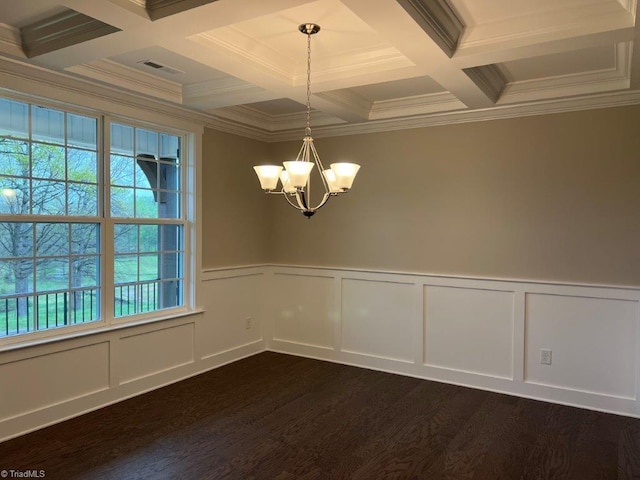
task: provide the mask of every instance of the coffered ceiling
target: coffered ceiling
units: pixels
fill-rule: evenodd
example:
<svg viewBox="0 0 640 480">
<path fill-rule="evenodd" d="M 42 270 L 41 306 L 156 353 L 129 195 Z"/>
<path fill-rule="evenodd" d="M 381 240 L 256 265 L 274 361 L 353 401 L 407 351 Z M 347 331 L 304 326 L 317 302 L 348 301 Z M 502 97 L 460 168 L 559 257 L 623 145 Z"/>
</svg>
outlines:
<svg viewBox="0 0 640 480">
<path fill-rule="evenodd" d="M 305 119 L 306 37 L 297 30 L 298 24 L 312 22 L 321 25 L 321 31 L 312 37 L 312 124 L 315 136 L 332 135 L 640 103 L 639 56 L 632 47 L 640 29 L 635 28 L 636 0 L 151 0 L 0 0 L 0 55 L 14 62 L 24 62 L 203 112 L 240 132 L 268 140 L 298 137 Z"/>
</svg>

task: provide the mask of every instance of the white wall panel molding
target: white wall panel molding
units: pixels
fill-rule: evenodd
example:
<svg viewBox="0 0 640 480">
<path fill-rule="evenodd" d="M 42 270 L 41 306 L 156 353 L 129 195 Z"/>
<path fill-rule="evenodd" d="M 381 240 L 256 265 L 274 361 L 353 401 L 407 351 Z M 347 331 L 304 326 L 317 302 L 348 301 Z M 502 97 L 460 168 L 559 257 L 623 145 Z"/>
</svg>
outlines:
<svg viewBox="0 0 640 480">
<path fill-rule="evenodd" d="M 335 304 L 333 278 L 319 271 L 316 275 L 308 275 L 300 273 L 291 274 L 276 272 L 272 278 L 270 288 L 272 300 L 276 308 L 274 312 L 272 336 L 274 340 L 279 340 L 298 343 L 328 349 L 334 349 L 334 326 L 340 313 L 336 311 Z"/>
<path fill-rule="evenodd" d="M 415 335 L 415 327 L 413 319 L 414 309 L 414 297 L 413 284 L 366 279 L 342 278 L 341 324 L 342 328 L 342 351 L 413 363 L 414 359 L 412 341 Z"/>
<path fill-rule="evenodd" d="M 319 267 L 265 265 L 265 272 L 272 303 L 268 316 L 289 304 L 279 282 L 270 278 L 288 278 L 304 296 L 300 303 L 304 310 L 320 304 L 325 317 L 314 317 L 317 326 L 328 320 L 333 324 L 333 343 L 327 337 L 329 330 L 305 330 L 303 339 L 294 336 L 265 338 L 269 350 L 314 358 L 581 407 L 640 417 L 640 289 L 633 287 L 570 284 L 517 279 L 488 279 L 414 273 Z M 552 365 L 540 365 L 540 348 L 552 349 Z"/>
<path fill-rule="evenodd" d="M 200 343 L 200 356 L 204 359 L 212 357 L 230 350 L 259 342 L 263 340 L 263 328 L 262 321 L 263 317 L 262 306 L 263 273 L 257 267 L 251 267 L 206 272 L 202 284 L 203 305 L 206 312 L 205 319 L 199 326 L 198 339 Z"/>
<path fill-rule="evenodd" d="M 424 340 L 424 365 L 492 376 L 499 378 L 513 379 L 513 356 L 514 292 L 460 287 L 427 285 L 424 289 L 424 319 L 425 323 Z"/>
<path fill-rule="evenodd" d="M 50 407 L 96 392 L 109 388 L 109 342 L 101 341 L 55 351 L 39 353 L 19 360 L 10 361 L 0 365 L 0 385 L 2 385 L 2 394 L 0 398 L 0 420 L 9 419 Z"/>
<path fill-rule="evenodd" d="M 584 285 L 520 280 L 468 278 L 444 275 L 302 266 L 249 265 L 205 270 L 201 273 L 204 311 L 171 319 L 89 334 L 73 338 L 0 352 L 0 441 L 70 418 L 206 371 L 268 349 L 286 353 L 536 399 L 640 417 L 640 288 Z M 539 364 L 539 348 L 552 349 L 552 365 Z M 58 377 L 67 374 L 69 364 L 82 371 L 58 382 Z M 35 386 L 24 382 L 37 372 L 45 376 Z M 300 325 L 283 315 L 291 310 Z M 48 376 L 48 364 L 61 366 Z M 252 328 L 246 328 L 246 316 L 252 316 Z M 461 349 L 454 356 L 449 348 Z"/>
<path fill-rule="evenodd" d="M 127 383 L 185 365 L 189 364 L 194 362 L 194 323 L 190 322 L 150 332 L 137 333 L 121 337 L 118 358 L 121 384 Z M 145 352 L 142 357 L 139 352 Z"/>
<path fill-rule="evenodd" d="M 257 353 L 265 350 L 260 324 L 263 299 L 262 291 L 265 268 L 261 266 L 242 267 L 207 270 L 202 273 L 201 290 L 205 303 L 209 297 L 217 300 L 214 304 L 207 303 L 205 311 L 131 326 L 123 325 L 116 329 L 85 332 L 80 336 L 41 343 L 22 348 L 12 348 L 0 353 L 0 441 L 8 439 L 88 412 L 158 388 Z M 246 308 L 250 308 L 255 320 L 251 329 L 245 329 L 244 318 Z M 241 317 L 240 328 L 233 323 Z"/>
</svg>

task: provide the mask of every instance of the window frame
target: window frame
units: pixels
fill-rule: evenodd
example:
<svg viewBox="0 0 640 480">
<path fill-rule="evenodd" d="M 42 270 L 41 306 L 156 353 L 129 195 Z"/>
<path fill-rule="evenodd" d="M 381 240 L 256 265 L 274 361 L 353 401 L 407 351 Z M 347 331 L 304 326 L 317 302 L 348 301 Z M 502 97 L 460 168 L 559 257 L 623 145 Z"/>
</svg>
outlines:
<svg viewBox="0 0 640 480">
<path fill-rule="evenodd" d="M 190 250 L 191 242 L 191 232 L 188 207 L 186 199 L 190 192 L 187 190 L 190 183 L 187 178 L 190 170 L 188 166 L 191 153 L 189 148 L 188 133 L 183 131 L 117 116 L 105 116 L 103 128 L 104 138 L 104 170 L 105 177 L 110 170 L 110 161 L 111 127 L 112 123 L 122 124 L 136 128 L 151 129 L 156 132 L 180 137 L 180 218 L 115 217 L 106 214 L 111 212 L 111 182 L 105 178 L 104 187 L 104 199 L 105 217 L 108 221 L 105 238 L 108 239 L 107 246 L 110 250 L 104 254 L 110 261 L 104 265 L 105 274 L 109 276 L 111 283 L 108 290 L 104 292 L 105 304 L 109 306 L 115 305 L 115 270 L 114 266 L 115 252 L 115 224 L 156 225 L 175 225 L 182 226 L 183 235 L 182 252 L 182 276 L 183 280 L 182 305 L 174 307 L 118 317 L 115 314 L 115 307 L 110 317 L 111 323 L 117 325 L 125 324 L 132 322 L 148 320 L 160 316 L 185 314 L 193 310 L 190 300 L 192 296 L 192 286 L 193 280 L 189 258 L 193 254 Z"/>
<path fill-rule="evenodd" d="M 131 326 L 181 317 L 195 312 L 195 286 L 196 274 L 193 263 L 197 248 L 193 241 L 196 229 L 194 205 L 190 200 L 194 194 L 195 178 L 191 178 L 195 173 L 195 151 L 193 147 L 194 136 L 197 132 L 119 115 L 115 115 L 71 104 L 17 94 L 2 92 L 0 98 L 30 105 L 59 110 L 65 113 L 90 117 L 96 119 L 97 165 L 97 216 L 41 215 L 0 215 L 0 222 L 43 223 L 60 223 L 66 225 L 77 223 L 96 224 L 99 229 L 98 248 L 99 266 L 100 318 L 96 320 L 4 336 L 0 336 L 0 350 L 59 340 Z M 130 218 L 110 217 L 110 126 L 112 122 L 180 137 L 180 218 L 172 219 L 150 218 Z M 115 315 L 114 301 L 115 289 L 114 265 L 115 251 L 114 229 L 115 223 L 162 224 L 181 225 L 183 234 L 180 254 L 182 266 L 182 305 L 119 317 Z M 32 294 L 35 300 L 39 293 L 36 289 Z M 30 135 L 28 141 L 31 145 L 34 141 Z"/>
</svg>

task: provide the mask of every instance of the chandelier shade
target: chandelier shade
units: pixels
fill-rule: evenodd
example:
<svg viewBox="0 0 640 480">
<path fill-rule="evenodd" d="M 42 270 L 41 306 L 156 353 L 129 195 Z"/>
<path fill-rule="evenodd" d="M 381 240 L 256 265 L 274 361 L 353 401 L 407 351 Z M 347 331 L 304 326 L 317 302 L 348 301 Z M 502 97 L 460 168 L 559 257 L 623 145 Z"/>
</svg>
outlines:
<svg viewBox="0 0 640 480">
<path fill-rule="evenodd" d="M 277 189 L 278 179 L 280 178 L 283 168 L 283 167 L 272 165 L 263 165 L 261 166 L 255 166 L 253 167 L 259 179 L 260 183 L 262 189 L 269 191 Z"/>
<path fill-rule="evenodd" d="M 283 195 L 289 204 L 309 218 L 320 208 L 325 205 L 329 198 L 349 191 L 360 168 L 357 164 L 344 162 L 331 164 L 329 169 L 325 169 L 314 146 L 310 125 L 311 111 L 310 99 L 311 95 L 311 36 L 320 31 L 320 26 L 312 23 L 305 23 L 298 27 L 299 31 L 307 36 L 307 85 L 306 127 L 302 145 L 295 160 L 283 162 L 283 166 L 271 165 L 253 166 L 254 170 L 258 177 L 261 187 L 266 193 Z M 320 200 L 316 204 L 311 204 L 311 175 L 316 164 L 322 188 Z M 281 182 L 278 190 L 278 181 Z"/>
</svg>

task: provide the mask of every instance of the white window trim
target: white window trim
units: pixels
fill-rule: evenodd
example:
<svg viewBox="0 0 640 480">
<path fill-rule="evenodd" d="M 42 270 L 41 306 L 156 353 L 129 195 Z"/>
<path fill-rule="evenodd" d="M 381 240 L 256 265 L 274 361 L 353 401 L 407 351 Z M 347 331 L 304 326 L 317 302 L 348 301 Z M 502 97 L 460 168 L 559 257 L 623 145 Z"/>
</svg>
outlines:
<svg viewBox="0 0 640 480">
<path fill-rule="evenodd" d="M 101 232 L 100 250 L 101 264 L 101 319 L 95 321 L 0 337 L 0 351 L 10 350 L 87 335 L 97 334 L 147 323 L 160 322 L 197 313 L 203 310 L 196 306 L 199 298 L 199 269 L 201 254 L 197 240 L 200 236 L 201 227 L 197 222 L 200 196 L 199 187 L 200 183 L 197 173 L 200 169 L 198 160 L 201 150 L 203 127 L 176 119 L 181 128 L 171 127 L 165 124 L 97 111 L 84 107 L 31 96 L 2 92 L 2 98 L 55 109 L 96 118 L 98 123 L 98 154 L 100 167 L 98 171 L 98 215 L 94 217 L 75 217 L 71 220 L 65 216 L 3 216 L 0 221 L 45 222 L 56 218 L 66 223 L 82 222 L 99 224 Z M 115 312 L 110 311 L 114 301 L 113 241 L 113 226 L 117 223 L 127 223 L 127 218 L 108 219 L 105 213 L 108 206 L 110 185 L 106 175 L 109 170 L 109 126 L 112 121 L 181 137 L 181 209 L 182 219 L 161 219 L 165 221 L 173 220 L 183 226 L 183 306 L 115 318 Z M 149 218 L 147 223 L 158 223 L 157 218 Z M 149 117 L 153 110 L 140 112 Z"/>
</svg>

